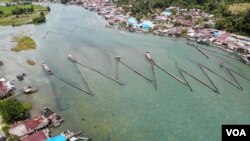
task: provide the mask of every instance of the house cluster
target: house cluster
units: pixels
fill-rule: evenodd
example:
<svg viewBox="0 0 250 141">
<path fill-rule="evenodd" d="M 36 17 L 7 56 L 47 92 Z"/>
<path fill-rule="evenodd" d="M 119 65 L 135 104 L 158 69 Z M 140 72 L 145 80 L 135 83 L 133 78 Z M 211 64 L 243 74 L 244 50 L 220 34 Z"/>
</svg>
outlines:
<svg viewBox="0 0 250 141">
<path fill-rule="evenodd" d="M 214 16 L 204 12 L 198 9 L 182 9 L 178 7 L 169 7 L 167 8 L 159 14 L 153 16 L 153 18 L 148 18 L 144 17 L 144 18 L 139 20 L 135 17 L 133 17 L 131 13 L 125 13 L 122 7 L 118 7 L 113 3 L 108 1 L 98 0 L 88 1 L 90 0 L 83 0 L 83 7 L 92 11 L 96 11 L 100 15 L 101 15 L 108 21 L 110 26 L 121 28 L 128 30 L 132 32 L 136 31 L 137 32 L 152 32 L 156 35 L 169 36 L 179 36 L 190 28 L 202 28 L 206 26 L 210 26 L 214 24 Z"/>
<path fill-rule="evenodd" d="M 12 93 L 15 88 L 13 84 L 14 83 L 12 83 L 5 78 L 0 76 L 0 99 L 1 99 L 11 96 Z"/>
<path fill-rule="evenodd" d="M 106 27 L 113 28 L 124 29 L 133 32 L 151 32 L 155 35 L 176 37 L 183 36 L 190 40 L 195 41 L 198 43 L 215 46 L 227 51 L 237 53 L 241 58 L 244 63 L 250 64 L 250 38 L 214 29 L 209 27 L 214 26 L 216 20 L 214 16 L 199 9 L 182 9 L 179 7 L 172 6 L 167 8 L 152 18 L 148 19 L 144 18 L 138 21 L 137 18 L 132 16 L 131 13 L 125 13 L 122 7 L 118 7 L 113 3 L 108 1 L 98 0 L 83 0 L 83 7 L 92 11 L 96 11 L 99 15 L 103 16 L 108 22 L 110 24 Z"/>
<path fill-rule="evenodd" d="M 38 116 L 32 119 L 30 119 L 12 124 L 13 125 L 10 125 L 9 133 L 17 136 L 23 141 L 45 141 L 45 139 L 49 138 L 49 131 L 48 127 L 55 127 L 60 125 L 64 120 L 61 116 L 49 109 L 50 108 L 45 107 L 41 112 L 41 115 Z"/>
<path fill-rule="evenodd" d="M 250 38 L 226 32 L 227 31 L 222 31 L 210 28 L 204 28 L 202 29 L 191 29 L 188 31 L 187 38 L 188 40 L 192 40 L 197 42 L 198 43 L 215 46 L 216 47 L 218 47 L 226 51 L 231 52 L 237 53 L 241 58 L 244 63 L 249 64 L 250 56 Z"/>
<path fill-rule="evenodd" d="M 19 137 L 21 141 L 68 141 L 66 140 L 72 141 L 76 141 L 81 140 L 86 141 L 90 141 L 90 138 L 86 137 L 81 137 L 77 136 L 82 132 L 75 133 L 68 130 L 67 130 L 56 136 L 52 137 L 51 138 L 49 128 L 60 126 L 61 124 L 64 120 L 60 115 L 54 112 L 50 109 L 46 107 L 44 107 L 40 115 L 32 119 L 30 119 L 16 123 L 10 125 L 9 133 L 15 135 Z"/>
</svg>

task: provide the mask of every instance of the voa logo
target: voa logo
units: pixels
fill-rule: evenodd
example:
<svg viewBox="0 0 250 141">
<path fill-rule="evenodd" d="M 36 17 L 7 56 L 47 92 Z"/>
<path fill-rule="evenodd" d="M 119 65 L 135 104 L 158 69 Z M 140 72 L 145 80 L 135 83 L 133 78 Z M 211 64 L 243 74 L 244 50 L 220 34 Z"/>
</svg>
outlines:
<svg viewBox="0 0 250 141">
<path fill-rule="evenodd" d="M 226 131 L 228 136 L 234 135 L 232 136 L 246 136 L 246 133 L 244 129 L 238 130 L 240 129 L 226 129 Z"/>
</svg>

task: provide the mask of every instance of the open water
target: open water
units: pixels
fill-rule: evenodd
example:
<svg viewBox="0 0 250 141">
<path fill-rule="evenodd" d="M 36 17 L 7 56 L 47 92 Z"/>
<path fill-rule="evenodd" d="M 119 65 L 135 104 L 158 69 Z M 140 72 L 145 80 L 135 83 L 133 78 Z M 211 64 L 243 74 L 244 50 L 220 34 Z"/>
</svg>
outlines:
<svg viewBox="0 0 250 141">
<path fill-rule="evenodd" d="M 115 30 L 105 27 L 106 21 L 96 13 L 77 6 L 66 6 L 59 4 L 49 4 L 52 10 L 47 16 L 47 23 L 38 25 L 27 25 L 16 27 L 6 26 L 0 28 L 0 60 L 4 62 L 4 66 L 0 68 L 0 73 L 14 82 L 18 90 L 29 83 L 39 87 L 39 92 L 32 95 L 19 95 L 18 99 L 31 101 L 33 105 L 33 115 L 38 114 L 40 109 L 44 106 L 50 107 L 61 114 L 65 118 L 65 122 L 58 128 L 52 130 L 54 135 L 66 129 L 75 131 L 82 130 L 85 135 L 90 136 L 96 141 L 204 141 L 221 141 L 221 124 L 249 124 L 250 118 L 250 81 L 244 78 L 250 79 L 250 68 L 239 61 L 219 54 L 203 50 L 203 52 L 209 56 L 209 60 L 194 48 L 186 44 L 185 39 L 179 39 L 155 36 L 147 34 L 138 34 Z M 43 61 L 60 77 L 73 83 L 77 86 L 87 90 L 86 84 L 82 80 L 73 63 L 68 60 L 67 56 L 70 52 L 80 62 L 98 70 L 114 78 L 116 77 L 116 62 L 114 57 L 121 56 L 121 60 L 126 64 L 147 77 L 153 79 L 152 69 L 145 55 L 145 51 L 150 51 L 155 63 L 177 76 L 182 78 L 176 66 L 186 71 L 213 88 L 212 84 L 197 64 L 202 64 L 224 78 L 219 77 L 207 69 L 204 69 L 214 85 L 218 88 L 220 95 L 184 73 L 183 74 L 193 90 L 177 81 L 164 72 L 155 67 L 157 91 L 152 84 L 118 62 L 119 80 L 126 84 L 122 86 L 84 67 L 77 65 L 95 96 L 90 96 L 66 84 L 53 76 L 48 76 L 40 66 Z M 37 42 L 37 49 L 18 53 L 9 51 L 15 44 L 11 39 L 17 35 L 29 35 Z M 20 82 L 16 79 L 16 74 L 27 73 L 24 81 Z M 226 55 L 230 55 L 214 47 L 202 46 L 208 49 Z M 27 65 L 26 59 L 32 59 L 36 61 L 36 66 Z M 240 74 L 232 73 L 236 80 L 229 73 L 226 67 Z M 222 61 L 224 65 L 222 69 L 219 65 Z M 240 85 L 243 91 L 236 87 Z"/>
</svg>

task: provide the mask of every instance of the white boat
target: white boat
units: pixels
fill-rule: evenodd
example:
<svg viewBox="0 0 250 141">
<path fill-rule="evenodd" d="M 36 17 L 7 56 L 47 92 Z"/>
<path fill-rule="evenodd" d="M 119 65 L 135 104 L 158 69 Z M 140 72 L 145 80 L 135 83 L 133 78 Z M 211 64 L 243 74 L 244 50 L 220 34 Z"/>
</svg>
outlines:
<svg viewBox="0 0 250 141">
<path fill-rule="evenodd" d="M 23 88 L 23 92 L 26 94 L 29 94 L 37 92 L 38 89 L 34 86 L 32 86 L 28 85 L 30 86 L 26 86 Z"/>
<path fill-rule="evenodd" d="M 250 63 L 250 54 L 249 56 L 245 55 L 245 56 L 240 57 L 241 61 L 244 63 L 249 65 Z"/>
<path fill-rule="evenodd" d="M 151 52 L 146 52 L 145 57 L 146 55 L 146 57 L 149 61 L 153 61 L 152 60 L 150 53 Z"/>
<path fill-rule="evenodd" d="M 45 71 L 49 74 L 53 74 L 51 70 L 48 66 L 47 64 L 43 63 L 42 62 L 42 66 Z"/>
<path fill-rule="evenodd" d="M 72 56 L 74 55 L 69 54 L 68 56 L 69 60 L 73 61 L 71 62 L 76 62 L 76 59 Z"/>
</svg>

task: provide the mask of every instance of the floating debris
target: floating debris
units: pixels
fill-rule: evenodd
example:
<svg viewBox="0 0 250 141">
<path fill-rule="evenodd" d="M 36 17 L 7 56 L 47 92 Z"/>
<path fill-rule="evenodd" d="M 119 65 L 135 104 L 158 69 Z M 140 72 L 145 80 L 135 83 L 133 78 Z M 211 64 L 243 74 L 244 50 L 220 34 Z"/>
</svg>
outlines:
<svg viewBox="0 0 250 141">
<path fill-rule="evenodd" d="M 28 59 L 27 62 L 29 65 L 35 65 L 36 64 L 34 60 Z"/>
<path fill-rule="evenodd" d="M 27 75 L 24 73 L 20 74 L 22 75 L 17 75 L 16 77 L 19 81 L 23 81 L 25 76 Z"/>
</svg>

